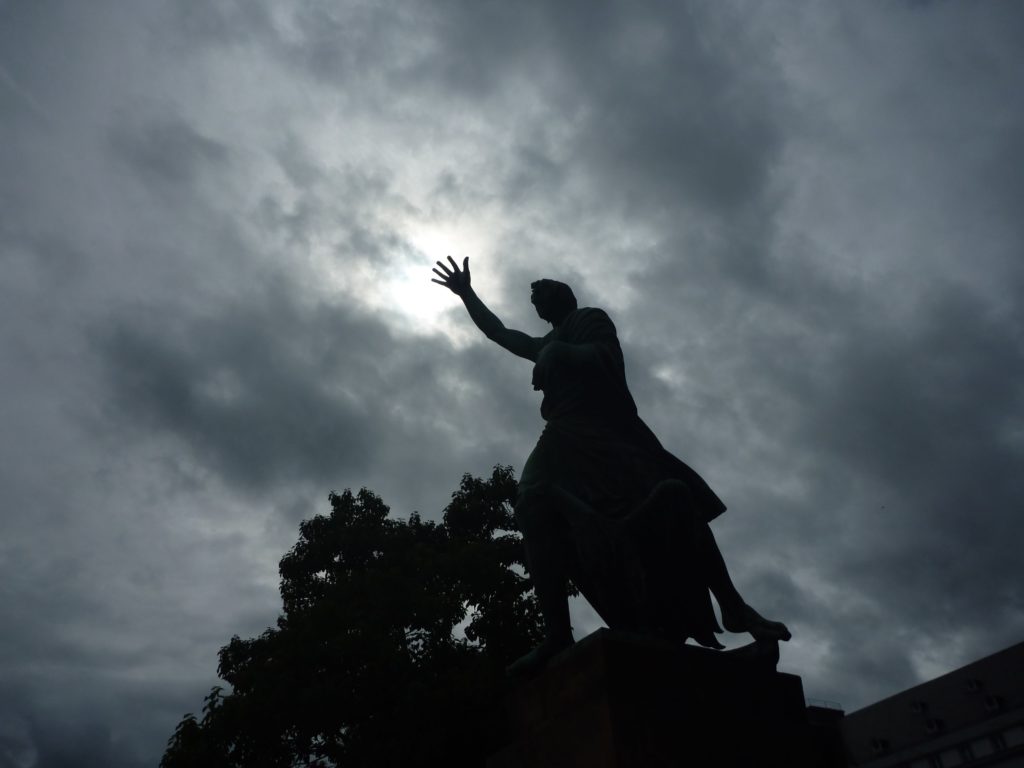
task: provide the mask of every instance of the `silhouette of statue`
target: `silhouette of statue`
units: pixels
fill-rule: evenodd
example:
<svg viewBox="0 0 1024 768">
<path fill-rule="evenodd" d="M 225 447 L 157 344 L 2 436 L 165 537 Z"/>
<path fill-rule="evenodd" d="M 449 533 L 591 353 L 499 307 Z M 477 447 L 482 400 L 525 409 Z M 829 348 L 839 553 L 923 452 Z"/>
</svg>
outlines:
<svg viewBox="0 0 1024 768">
<path fill-rule="evenodd" d="M 689 638 L 706 647 L 722 649 L 714 635 L 721 632 L 709 595 L 716 597 L 725 629 L 772 643 L 791 638 L 784 624 L 766 619 L 744 602 L 733 583 L 708 523 L 726 507 L 697 472 L 665 450 L 640 417 L 626 383 L 623 357 L 613 322 L 602 309 L 578 307 L 571 288 L 549 279 L 533 282 L 531 299 L 540 318 L 552 324 L 553 329 L 540 339 L 506 327 L 485 305 L 472 288 L 467 257 L 461 270 L 449 255 L 447 265 L 438 260 L 433 281 L 448 288 L 462 299 L 473 321 L 487 337 L 514 354 L 534 362 L 533 387 L 544 392 L 540 413 L 547 423 L 521 474 L 514 514 L 523 535 L 527 563 L 545 623 L 544 642 L 508 667 L 510 675 L 529 674 L 542 668 L 549 659 L 573 643 L 567 600 L 567 579 L 571 579 L 610 628 L 641 632 L 682 642 Z"/>
</svg>

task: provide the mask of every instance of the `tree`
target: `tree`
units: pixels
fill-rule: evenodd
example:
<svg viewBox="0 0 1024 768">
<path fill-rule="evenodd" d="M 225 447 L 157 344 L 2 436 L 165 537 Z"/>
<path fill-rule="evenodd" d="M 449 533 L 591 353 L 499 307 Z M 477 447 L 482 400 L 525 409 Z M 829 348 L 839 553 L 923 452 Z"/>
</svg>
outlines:
<svg viewBox="0 0 1024 768">
<path fill-rule="evenodd" d="M 218 674 L 231 688 L 214 687 L 206 699 L 201 716 L 185 715 L 170 740 L 160 767 L 287 766 L 481 765 L 485 755 L 499 744 L 501 726 L 494 709 L 505 688 L 504 665 L 532 647 L 542 637 L 539 612 L 523 571 L 521 540 L 513 532 L 512 506 L 516 484 L 511 468 L 497 466 L 488 480 L 465 475 L 438 525 L 414 514 L 407 520 L 394 519 L 381 499 L 368 490 L 330 495 L 331 513 L 301 522 L 298 542 L 280 561 L 282 616 L 259 637 L 243 640 L 236 636 L 220 650 Z"/>
</svg>

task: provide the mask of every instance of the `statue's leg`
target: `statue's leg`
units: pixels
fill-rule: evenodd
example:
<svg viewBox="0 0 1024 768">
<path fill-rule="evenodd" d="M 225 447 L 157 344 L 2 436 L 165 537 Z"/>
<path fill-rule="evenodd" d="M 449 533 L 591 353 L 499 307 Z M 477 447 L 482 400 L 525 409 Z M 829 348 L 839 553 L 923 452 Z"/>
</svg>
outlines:
<svg viewBox="0 0 1024 768">
<path fill-rule="evenodd" d="M 509 674 L 518 675 L 529 674 L 542 668 L 550 658 L 573 643 L 568 607 L 567 588 L 568 531 L 566 522 L 555 507 L 556 500 L 550 488 L 543 485 L 537 485 L 521 489 L 515 508 L 515 516 L 523 537 L 527 565 L 545 624 L 545 638 L 542 644 L 512 664 L 508 669 Z"/>
<path fill-rule="evenodd" d="M 708 523 L 700 520 L 696 528 L 705 571 L 710 589 L 723 611 L 736 612 L 745 603 L 732 581 L 723 557 Z"/>
<path fill-rule="evenodd" d="M 704 542 L 701 527 L 706 525 L 696 512 L 689 489 L 682 480 L 670 479 L 661 482 L 653 488 L 646 500 L 631 513 L 630 518 L 634 527 L 639 526 L 632 534 L 635 539 L 650 541 L 651 535 L 664 537 L 663 542 L 651 542 L 653 549 L 647 549 L 647 556 L 662 563 L 653 562 L 656 583 L 648 584 L 645 592 L 652 604 L 644 606 L 645 612 L 655 611 L 664 624 L 662 629 L 683 642 L 691 636 L 702 646 L 719 649 L 724 648 L 714 636 L 720 631 L 708 593 L 710 588 L 708 568 L 704 562 Z M 675 612 L 675 620 L 669 619 L 669 604 Z M 671 521 L 670 527 L 658 520 Z"/>
<path fill-rule="evenodd" d="M 701 548 L 710 588 L 719 604 L 722 614 L 722 624 L 728 631 L 739 633 L 747 632 L 759 640 L 790 640 L 791 634 L 784 624 L 766 619 L 747 604 L 741 596 L 732 581 L 720 550 L 709 525 L 705 522 L 701 522 L 698 527 L 701 544 Z"/>
</svg>

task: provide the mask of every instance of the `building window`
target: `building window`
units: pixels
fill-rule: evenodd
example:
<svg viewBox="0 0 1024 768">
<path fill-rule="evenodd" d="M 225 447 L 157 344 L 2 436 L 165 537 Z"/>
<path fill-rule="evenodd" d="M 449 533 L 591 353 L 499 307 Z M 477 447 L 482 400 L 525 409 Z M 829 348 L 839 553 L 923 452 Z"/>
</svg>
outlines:
<svg viewBox="0 0 1024 768">
<path fill-rule="evenodd" d="M 1015 747 L 1024 744 L 1024 724 L 1019 724 L 1009 728 L 1003 732 L 1003 739 L 1007 747 Z"/>
<path fill-rule="evenodd" d="M 963 764 L 964 760 L 962 753 L 959 749 L 944 750 L 940 755 L 941 765 L 945 768 L 954 768 Z"/>
<path fill-rule="evenodd" d="M 972 741 L 969 745 L 973 755 L 978 758 L 985 757 L 992 754 L 995 750 L 994 744 L 990 738 L 982 738 Z"/>
</svg>

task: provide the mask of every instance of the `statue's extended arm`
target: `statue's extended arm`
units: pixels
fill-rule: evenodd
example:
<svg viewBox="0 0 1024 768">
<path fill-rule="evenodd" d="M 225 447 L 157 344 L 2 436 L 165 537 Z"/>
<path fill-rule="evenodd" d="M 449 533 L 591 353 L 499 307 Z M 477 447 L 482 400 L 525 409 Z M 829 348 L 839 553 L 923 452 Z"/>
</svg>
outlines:
<svg viewBox="0 0 1024 768">
<path fill-rule="evenodd" d="M 431 270 L 440 278 L 431 280 L 448 288 L 461 298 L 471 318 L 480 330 L 490 339 L 517 356 L 536 362 L 543 345 L 542 339 L 532 337 L 520 331 L 506 328 L 499 318 L 486 306 L 471 287 L 468 257 L 464 259 L 463 267 L 461 271 L 453 259 L 449 256 L 450 267 L 439 261 L 437 262 L 438 268 Z"/>
</svg>

